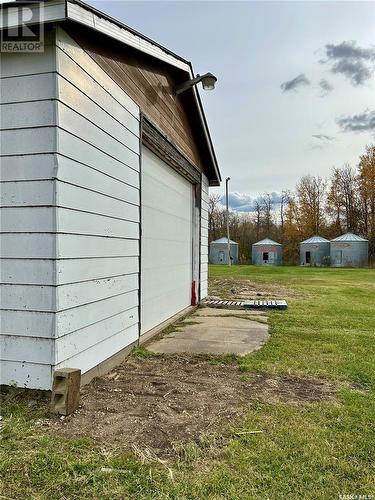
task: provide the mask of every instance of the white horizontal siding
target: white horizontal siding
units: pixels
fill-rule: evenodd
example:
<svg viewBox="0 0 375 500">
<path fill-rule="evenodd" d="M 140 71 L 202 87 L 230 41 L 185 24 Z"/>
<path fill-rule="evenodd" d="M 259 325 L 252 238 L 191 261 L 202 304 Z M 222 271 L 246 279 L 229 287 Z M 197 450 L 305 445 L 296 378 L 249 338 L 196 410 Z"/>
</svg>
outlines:
<svg viewBox="0 0 375 500">
<path fill-rule="evenodd" d="M 19 232 L 28 233 L 39 232 L 43 233 L 48 232 L 54 232 L 55 228 L 55 211 L 53 207 L 6 207 L 1 209 L 1 228 L 2 232 Z"/>
<path fill-rule="evenodd" d="M 30 259 L 3 259 L 0 273 L 1 283 L 14 284 L 24 284 L 59 285 L 89 280 L 106 278 L 124 274 L 134 273 L 134 270 L 138 271 L 138 257 L 111 257 L 109 258 L 73 259 L 52 261 L 39 259 L 34 260 Z"/>
<path fill-rule="evenodd" d="M 50 338 L 54 336 L 54 328 L 55 314 L 52 312 L 45 312 L 45 313 L 33 311 L 2 310 L 1 315 L 1 331 L 3 335 L 26 336 L 45 338 Z"/>
<path fill-rule="evenodd" d="M 56 96 L 55 81 L 56 77 L 54 73 L 44 73 L 40 74 L 35 74 L 27 76 L 16 76 L 8 78 L 2 80 L 0 88 L 1 103 L 13 103 L 37 101 L 47 99 L 54 99 Z"/>
<path fill-rule="evenodd" d="M 125 238 L 138 239 L 139 235 L 139 227 L 138 220 L 129 221 L 104 215 L 63 208 L 43 207 L 6 207 L 1 209 L 1 227 L 3 232 L 35 233 L 58 232 L 65 233 L 95 235 Z M 130 218 L 139 219 L 131 210 Z"/>
<path fill-rule="evenodd" d="M 119 161 L 138 171 L 139 169 L 139 148 L 135 151 L 127 147 L 123 144 L 84 117 L 80 115 L 59 101 L 58 110 L 58 122 L 60 127 L 84 141 L 97 149 Z M 129 146 L 134 147 L 133 143 Z"/>
<path fill-rule="evenodd" d="M 6 385 L 17 385 L 18 387 L 45 390 L 50 390 L 52 386 L 52 369 L 51 365 L 37 364 L 31 363 L 24 360 L 20 361 L 9 361 L 1 360 L 0 367 L 0 383 Z"/>
<path fill-rule="evenodd" d="M 200 248 L 201 255 L 200 278 L 200 300 L 204 299 L 208 294 L 208 225 L 208 180 L 206 176 L 202 173 L 201 194 L 201 250 Z"/>
<path fill-rule="evenodd" d="M 27 355 L 27 361 L 30 363 L 36 363 L 51 366 L 51 360 L 53 348 L 53 340 L 50 338 L 30 337 L 22 336 L 24 337 L 10 336 L 2 334 L 0 337 L 0 350 L 2 358 L 2 361 L 19 361 Z"/>
<path fill-rule="evenodd" d="M 55 360 L 56 364 L 73 357 L 77 354 L 77 344 L 82 352 L 104 341 L 115 333 L 123 331 L 124 332 L 128 329 L 138 324 L 138 308 L 130 310 L 120 313 L 101 321 L 61 337 L 56 340 L 55 345 Z"/>
<path fill-rule="evenodd" d="M 71 72 L 76 70 L 76 65 L 79 66 L 87 77 L 91 78 L 97 83 L 122 106 L 136 117 L 139 117 L 139 108 L 129 96 L 118 86 L 113 84 L 113 82 L 101 67 L 93 63 L 92 59 L 87 54 L 60 26 L 57 32 L 57 37 L 56 41 L 58 49 L 65 53 L 70 58 L 73 63 L 69 71 L 68 76 Z M 60 68 L 64 62 L 64 58 L 60 57 L 60 53 L 58 52 L 57 68 L 64 75 L 68 74 Z"/>
<path fill-rule="evenodd" d="M 136 188 L 131 189 L 127 186 L 121 185 L 123 192 L 119 194 L 122 199 L 115 198 L 83 187 L 69 184 L 62 182 L 57 182 L 57 192 L 56 205 L 59 207 L 69 208 L 77 210 L 86 211 L 101 215 L 135 222 L 139 222 L 139 192 Z"/>
<path fill-rule="evenodd" d="M 138 290 L 138 273 L 133 274 L 102 279 L 62 285 L 57 288 L 57 301 L 56 308 L 58 311 L 79 306 L 101 300 L 128 292 Z"/>
<path fill-rule="evenodd" d="M 53 73 L 56 69 L 56 62 L 55 47 L 52 45 L 45 47 L 44 53 L 1 53 L 1 73 L 0 77 L 3 79 L 11 77 L 40 74 L 41 73 Z"/>
<path fill-rule="evenodd" d="M 54 154 L 30 154 L 32 155 L 10 156 L 2 157 L 0 161 L 0 181 L 33 181 L 43 179 L 52 179 L 56 175 L 57 165 L 56 159 Z M 6 187 L 4 186 L 4 191 Z"/>
<path fill-rule="evenodd" d="M 54 153 L 56 150 L 56 129 L 52 127 L 44 127 L 40 128 L 35 128 L 15 130 L 3 130 L 0 135 L 0 150 L 1 156 L 12 155 L 22 155 L 42 153 Z"/>
<path fill-rule="evenodd" d="M 139 169 L 130 167 L 126 165 L 122 162 L 100 150 L 94 147 L 90 144 L 73 135 L 65 130 L 58 129 L 57 133 L 59 153 L 75 161 L 93 168 L 105 174 L 134 186 L 137 186 L 139 182 Z"/>
<path fill-rule="evenodd" d="M 77 354 L 67 359 L 56 365 L 56 369 L 67 367 L 80 368 L 83 373 L 98 365 L 98 359 L 105 360 L 109 358 L 136 341 L 138 338 L 138 325 L 134 325 L 124 330 L 115 333 L 101 342 L 94 345 L 88 349 L 80 351 L 77 350 Z"/>
<path fill-rule="evenodd" d="M 59 28 L 57 44 L 57 85 L 58 91 L 57 118 L 56 227 L 56 335 L 54 363 L 56 367 L 66 366 L 80 368 L 83 373 L 105 360 L 138 338 L 139 238 L 140 195 L 139 190 L 139 110 L 129 98 L 96 64 L 86 53 Z"/>
<path fill-rule="evenodd" d="M 25 285 L 15 284 L 1 284 L 0 289 L 2 305 L 2 309 L 7 309 L 19 311 L 34 311 L 55 312 L 55 287 L 51 286 Z"/>
<path fill-rule="evenodd" d="M 95 324 L 115 315 L 125 311 L 129 312 L 129 316 L 135 314 L 135 311 L 138 311 L 138 290 L 127 292 L 87 304 L 63 311 L 59 311 L 56 315 L 56 336 L 59 337 Z"/>
<path fill-rule="evenodd" d="M 4 183 L 0 192 L 0 207 L 41 206 L 45 206 L 47 205 L 52 206 L 54 202 L 54 181 L 52 180 L 34 180 L 11 182 Z"/>
<path fill-rule="evenodd" d="M 19 233 L 2 233 L 0 241 L 0 249 L 2 258 L 27 259 L 46 259 L 61 258 L 70 259 L 75 258 L 79 259 L 83 258 L 100 257 L 130 257 L 139 255 L 139 242 L 134 240 L 96 236 L 67 234 Z"/>
<path fill-rule="evenodd" d="M 57 232 L 76 234 L 108 236 L 123 238 L 139 239 L 139 225 L 138 221 L 129 221 L 96 214 L 92 213 L 66 209 L 62 208 L 57 208 Z M 93 210 L 96 208 L 93 205 Z"/>
<path fill-rule="evenodd" d="M 55 180 L 56 161 L 53 154 L 56 150 L 56 62 L 52 32 L 48 36 L 48 45 L 42 54 L 1 54 L 0 106 L 1 120 L 0 205 L 1 256 L 0 267 L 1 292 L 0 297 L 1 314 L 0 347 L 0 384 L 15 384 L 22 387 L 50 389 L 52 372 L 55 301 L 55 262 L 54 242 L 51 234 L 43 234 L 55 230 Z M 15 259 L 18 253 L 23 255 L 23 261 Z M 31 261 L 34 256 L 43 260 Z M 46 283 L 51 286 L 39 286 Z"/>
<path fill-rule="evenodd" d="M 60 155 L 59 160 L 58 179 L 79 186 L 119 199 L 139 205 L 139 173 L 121 164 L 122 175 L 122 179 L 113 176 L 107 171 L 101 171 L 84 164 L 80 163 L 77 169 L 77 162 L 66 157 Z"/>
<path fill-rule="evenodd" d="M 59 85 L 60 95 L 63 94 L 65 102 L 69 105 L 70 92 L 63 91 L 63 89 L 71 87 L 79 90 L 81 95 L 86 96 L 95 103 L 95 107 L 100 109 L 123 125 L 130 131 L 137 135 L 139 130 L 138 113 L 135 105 L 131 105 L 132 113 L 117 100 L 119 99 L 124 103 L 124 94 L 116 100 L 114 94 L 102 87 L 99 81 L 85 71 L 75 60 L 70 58 L 63 50 L 59 49 L 58 61 Z"/>
<path fill-rule="evenodd" d="M 56 122 L 56 102 L 53 100 L 47 100 L 45 101 L 21 102 L 22 103 L 2 104 L 1 109 L 2 114 L 0 124 L 2 130 L 9 129 L 36 128 L 34 127 L 54 126 Z"/>
<path fill-rule="evenodd" d="M 101 129 L 121 143 L 136 152 L 139 152 L 139 121 L 129 113 L 124 117 L 118 116 L 118 113 L 113 114 L 114 103 L 104 102 L 101 106 L 110 105 L 108 112 L 95 102 L 100 100 L 101 95 L 94 95 L 94 100 L 88 97 L 82 90 L 82 85 L 78 88 L 73 85 L 64 78 L 59 75 L 57 78 L 59 99 L 63 101 L 67 106 L 83 116 L 92 123 L 97 124 Z M 94 92 L 95 88 L 87 90 Z M 117 105 L 117 108 L 122 109 L 122 107 Z M 121 119 L 125 117 L 125 123 Z"/>
<path fill-rule="evenodd" d="M 138 239 L 115 238 L 96 236 L 90 236 L 67 234 L 58 234 L 57 239 L 56 248 L 57 258 L 65 258 L 70 259 L 75 258 L 79 259 L 89 257 L 124 257 L 128 256 L 133 257 L 139 255 L 139 243 Z"/>
<path fill-rule="evenodd" d="M 1 283 L 10 284 L 36 284 L 55 285 L 55 264 L 53 260 L 33 260 L 29 259 L 2 259 L 0 274 Z"/>
</svg>

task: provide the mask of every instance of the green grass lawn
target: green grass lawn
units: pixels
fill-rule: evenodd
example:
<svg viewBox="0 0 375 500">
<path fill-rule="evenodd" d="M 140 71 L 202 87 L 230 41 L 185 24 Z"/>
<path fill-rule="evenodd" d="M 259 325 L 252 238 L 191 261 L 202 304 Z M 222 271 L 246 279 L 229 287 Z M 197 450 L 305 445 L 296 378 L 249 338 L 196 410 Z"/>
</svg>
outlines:
<svg viewBox="0 0 375 500">
<path fill-rule="evenodd" d="M 36 421 L 46 415 L 46 409 L 41 403 L 31 408 L 16 395 L 2 399 L 2 439 L 0 443 L 0 498 L 188 498 L 330 499 L 345 495 L 364 495 L 375 499 L 375 270 L 300 268 L 296 267 L 260 268 L 249 266 L 210 266 L 210 277 L 232 277 L 270 284 L 279 284 L 294 290 L 287 311 L 270 313 L 271 339 L 262 350 L 238 361 L 244 377 L 254 372 L 262 372 L 324 378 L 339 386 L 337 400 L 301 405 L 252 401 L 243 420 L 233 424 L 233 437 L 224 445 L 212 444 L 207 448 L 187 447 L 180 457 L 167 463 L 156 461 L 142 464 L 135 456 L 112 446 L 95 443 L 87 439 L 71 440 L 50 436 Z M 116 469 L 115 473 L 102 471 L 102 467 Z M 253 430 L 262 430 L 257 434 L 248 434 Z"/>
</svg>

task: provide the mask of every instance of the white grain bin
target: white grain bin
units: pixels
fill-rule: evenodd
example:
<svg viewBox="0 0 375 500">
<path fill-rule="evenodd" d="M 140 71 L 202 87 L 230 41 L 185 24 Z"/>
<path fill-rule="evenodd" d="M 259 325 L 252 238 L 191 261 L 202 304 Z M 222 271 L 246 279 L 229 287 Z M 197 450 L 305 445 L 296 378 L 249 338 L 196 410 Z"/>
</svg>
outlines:
<svg viewBox="0 0 375 500">
<path fill-rule="evenodd" d="M 349 232 L 330 241 L 330 247 L 331 267 L 366 267 L 368 264 L 368 240 L 365 239 L 355 234 Z"/>
<path fill-rule="evenodd" d="M 252 245 L 252 261 L 253 265 L 264 266 L 277 266 L 282 264 L 282 254 L 283 248 L 281 244 L 270 239 L 266 238 Z"/>
<path fill-rule="evenodd" d="M 209 260 L 211 264 L 228 264 L 228 241 L 227 237 L 222 237 L 210 243 Z M 238 264 L 238 245 L 235 241 L 229 240 L 230 246 L 230 255 L 232 264 Z"/>
<path fill-rule="evenodd" d="M 305 240 L 300 243 L 300 265 L 305 266 L 317 266 L 328 265 L 330 257 L 330 241 L 320 236 L 317 235 Z"/>
</svg>

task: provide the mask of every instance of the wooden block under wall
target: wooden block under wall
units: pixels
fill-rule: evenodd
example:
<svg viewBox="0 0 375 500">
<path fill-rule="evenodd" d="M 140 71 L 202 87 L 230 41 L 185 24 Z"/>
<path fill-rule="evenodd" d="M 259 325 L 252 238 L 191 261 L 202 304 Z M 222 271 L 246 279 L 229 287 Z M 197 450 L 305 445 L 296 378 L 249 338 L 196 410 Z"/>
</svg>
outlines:
<svg viewBox="0 0 375 500">
<path fill-rule="evenodd" d="M 79 406 L 80 398 L 81 370 L 72 368 L 63 368 L 55 371 L 53 376 L 52 399 L 51 403 L 53 411 L 61 415 L 69 415 L 75 411 Z"/>
</svg>

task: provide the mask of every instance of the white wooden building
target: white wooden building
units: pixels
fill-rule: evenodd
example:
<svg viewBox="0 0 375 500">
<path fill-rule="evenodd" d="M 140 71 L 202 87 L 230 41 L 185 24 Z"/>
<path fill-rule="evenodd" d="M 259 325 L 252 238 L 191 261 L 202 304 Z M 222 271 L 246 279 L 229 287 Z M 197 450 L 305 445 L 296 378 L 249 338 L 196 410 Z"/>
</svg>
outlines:
<svg viewBox="0 0 375 500">
<path fill-rule="evenodd" d="M 220 184 L 220 175 L 198 92 L 195 86 L 180 95 L 174 95 L 174 86 L 194 77 L 191 64 L 142 35 L 77 0 L 47 0 L 44 5 L 45 48 L 42 53 L 1 53 L 1 108 L 1 287 L 0 384 L 13 384 L 26 388 L 51 389 L 53 370 L 63 367 L 82 369 L 84 383 L 122 360 L 131 347 L 158 329 L 168 320 L 207 295 L 208 229 L 208 186 Z M 2 17 L 2 27 L 13 21 Z"/>
</svg>

